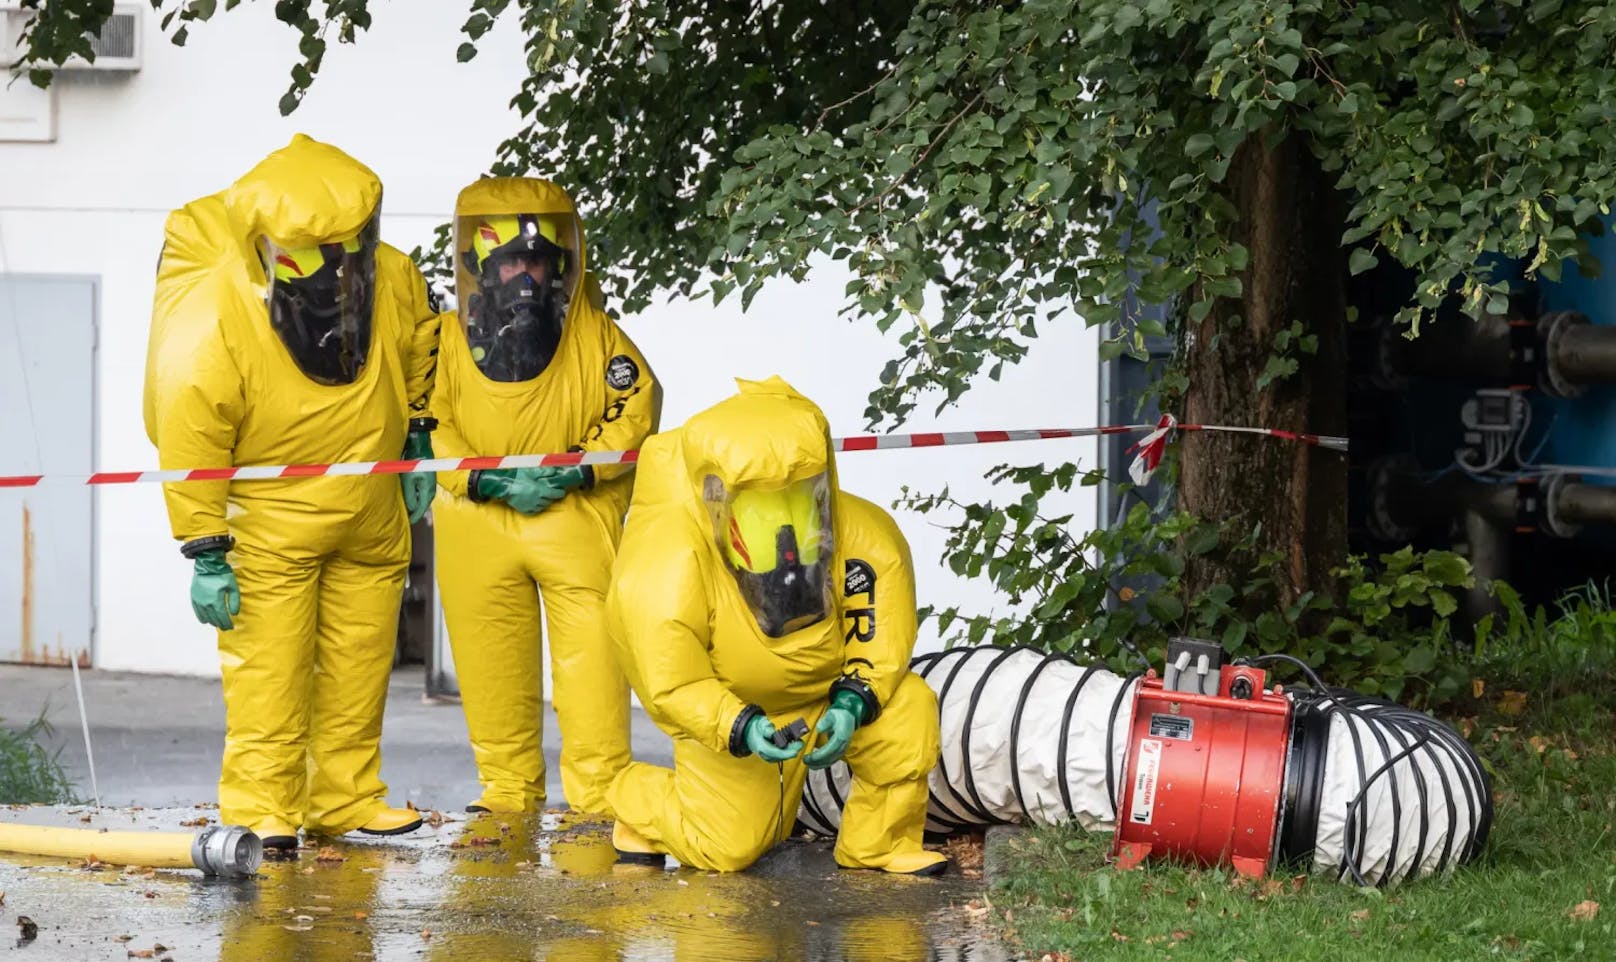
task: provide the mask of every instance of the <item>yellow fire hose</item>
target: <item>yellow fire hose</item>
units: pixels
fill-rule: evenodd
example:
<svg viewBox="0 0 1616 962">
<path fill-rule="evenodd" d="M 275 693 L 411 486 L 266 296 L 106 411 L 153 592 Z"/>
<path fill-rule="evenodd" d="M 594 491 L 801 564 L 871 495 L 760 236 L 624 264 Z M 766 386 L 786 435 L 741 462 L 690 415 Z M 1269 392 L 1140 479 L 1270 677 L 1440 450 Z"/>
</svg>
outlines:
<svg viewBox="0 0 1616 962">
<path fill-rule="evenodd" d="M 254 876 L 262 860 L 262 844 L 256 835 L 242 826 L 209 826 L 194 833 L 170 832 L 113 831 L 0 823 L 0 852 L 64 858 L 91 859 L 113 865 L 200 869 L 204 874 L 238 878 Z"/>
</svg>

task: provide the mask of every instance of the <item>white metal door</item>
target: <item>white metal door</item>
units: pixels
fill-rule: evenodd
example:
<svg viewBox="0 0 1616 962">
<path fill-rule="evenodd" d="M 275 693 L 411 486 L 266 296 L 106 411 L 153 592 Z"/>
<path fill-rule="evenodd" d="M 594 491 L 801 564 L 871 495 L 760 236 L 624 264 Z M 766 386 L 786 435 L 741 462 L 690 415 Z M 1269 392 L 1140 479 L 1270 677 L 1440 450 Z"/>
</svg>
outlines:
<svg viewBox="0 0 1616 962">
<path fill-rule="evenodd" d="M 95 363 L 97 282 L 94 278 L 10 275 L 0 274 L 0 476 L 47 474 L 88 475 L 95 469 Z M 0 488 L 0 662 L 66 665 L 71 657 L 89 667 L 94 623 L 93 548 L 93 489 L 82 485 L 45 485 L 29 488 Z"/>
</svg>

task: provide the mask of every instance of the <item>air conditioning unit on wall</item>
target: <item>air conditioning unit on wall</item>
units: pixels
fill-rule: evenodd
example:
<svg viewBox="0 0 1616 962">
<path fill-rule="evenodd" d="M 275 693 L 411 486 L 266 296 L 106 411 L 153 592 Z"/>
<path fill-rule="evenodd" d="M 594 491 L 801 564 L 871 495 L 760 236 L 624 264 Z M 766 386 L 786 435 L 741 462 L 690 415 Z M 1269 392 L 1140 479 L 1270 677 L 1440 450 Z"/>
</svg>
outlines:
<svg viewBox="0 0 1616 962">
<path fill-rule="evenodd" d="M 93 61 L 77 56 L 70 58 L 56 69 L 63 71 L 135 72 L 141 68 L 142 32 L 144 5 L 139 3 L 116 3 L 112 14 L 89 43 L 96 56 Z M 21 55 L 16 42 L 34 11 L 20 8 L 16 0 L 0 0 L 0 8 L 5 19 L 5 34 L 0 39 L 0 50 L 9 50 L 8 63 Z"/>
</svg>

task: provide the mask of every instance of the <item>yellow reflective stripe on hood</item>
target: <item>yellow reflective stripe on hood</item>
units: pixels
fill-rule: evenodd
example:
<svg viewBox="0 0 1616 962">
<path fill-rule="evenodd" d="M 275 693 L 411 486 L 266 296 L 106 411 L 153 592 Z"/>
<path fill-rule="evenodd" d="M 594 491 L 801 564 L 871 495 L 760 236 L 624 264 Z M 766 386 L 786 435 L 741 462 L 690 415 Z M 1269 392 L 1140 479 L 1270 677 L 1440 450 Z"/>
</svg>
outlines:
<svg viewBox="0 0 1616 962">
<path fill-rule="evenodd" d="M 587 268 L 585 231 L 572 199 L 565 190 L 552 182 L 539 178 L 484 178 L 464 187 L 456 198 L 455 219 L 486 215 L 537 214 L 572 217 L 577 223 L 579 250 L 573 253 L 578 262 L 575 267 L 569 266 L 568 273 L 582 274 Z"/>
</svg>

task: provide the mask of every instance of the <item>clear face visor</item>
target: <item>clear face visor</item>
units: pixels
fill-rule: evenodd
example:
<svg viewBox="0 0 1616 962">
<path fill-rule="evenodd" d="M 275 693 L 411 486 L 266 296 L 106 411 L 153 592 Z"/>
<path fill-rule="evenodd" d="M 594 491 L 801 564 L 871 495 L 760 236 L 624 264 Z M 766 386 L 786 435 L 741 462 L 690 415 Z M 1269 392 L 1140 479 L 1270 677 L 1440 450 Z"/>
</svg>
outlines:
<svg viewBox="0 0 1616 962">
<path fill-rule="evenodd" d="M 765 635 L 775 639 L 822 621 L 832 611 L 834 551 L 830 483 L 826 472 L 780 487 L 745 487 L 729 491 L 716 475 L 705 478 L 703 497 L 712 520 L 717 546 L 745 601 Z"/>
<path fill-rule="evenodd" d="M 558 350 L 563 322 L 581 281 L 581 226 L 575 214 L 518 214 L 462 216 L 456 220 L 456 296 L 472 357 L 484 375 L 495 381 L 527 381 L 543 373 Z"/>
<path fill-rule="evenodd" d="M 272 326 L 303 373 L 318 383 L 330 385 L 352 384 L 361 375 L 370 353 L 375 296 L 376 252 L 379 241 L 379 217 L 374 217 L 355 235 L 310 247 L 295 248 L 282 245 L 267 236 L 258 241 L 268 287 L 266 299 Z"/>
</svg>

